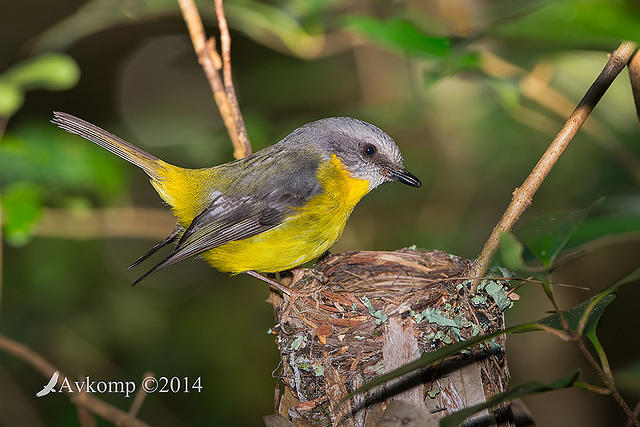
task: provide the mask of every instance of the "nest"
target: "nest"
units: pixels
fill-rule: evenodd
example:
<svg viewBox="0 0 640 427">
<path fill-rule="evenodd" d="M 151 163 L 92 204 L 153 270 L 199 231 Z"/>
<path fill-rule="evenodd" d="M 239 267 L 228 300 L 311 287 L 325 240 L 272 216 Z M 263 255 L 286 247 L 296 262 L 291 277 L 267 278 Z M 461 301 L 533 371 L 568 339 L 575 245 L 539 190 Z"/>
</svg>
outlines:
<svg viewBox="0 0 640 427">
<path fill-rule="evenodd" d="M 291 287 L 301 295 L 292 300 L 271 295 L 279 322 L 273 329 L 281 355 L 281 377 L 286 387 L 279 401 L 279 412 L 298 425 L 317 424 L 375 425 L 380 419 L 388 401 L 394 394 L 440 417 L 473 403 L 456 389 L 457 374 L 469 384 L 468 375 L 477 375 L 482 399 L 504 390 L 509 377 L 504 357 L 504 342 L 502 338 L 476 347 L 437 366 L 422 370 L 396 383 L 354 398 L 345 406 L 339 402 L 350 392 L 381 374 L 450 343 L 503 328 L 502 311 L 512 305 L 505 288 L 508 281 L 483 281 L 480 293 L 468 298 L 470 281 L 463 276 L 470 265 L 470 261 L 439 251 L 403 249 L 391 252 L 350 252 L 327 256 L 318 262 L 313 269 L 297 269 L 289 279 Z"/>
</svg>

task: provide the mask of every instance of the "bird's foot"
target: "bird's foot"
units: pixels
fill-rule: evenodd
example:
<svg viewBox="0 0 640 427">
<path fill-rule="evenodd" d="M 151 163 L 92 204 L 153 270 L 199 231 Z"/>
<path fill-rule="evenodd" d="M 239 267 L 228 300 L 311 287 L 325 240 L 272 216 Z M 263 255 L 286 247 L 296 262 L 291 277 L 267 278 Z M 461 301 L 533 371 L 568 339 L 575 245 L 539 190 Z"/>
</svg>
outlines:
<svg viewBox="0 0 640 427">
<path fill-rule="evenodd" d="M 303 290 L 293 289 L 282 284 L 266 276 L 251 270 L 245 273 L 249 275 L 265 282 L 273 289 L 281 292 L 289 297 L 287 301 L 284 303 L 283 314 L 281 318 L 283 323 L 288 320 L 289 314 L 292 308 L 297 312 L 294 305 L 296 299 L 303 297 L 308 297 L 314 292 L 310 290 Z M 291 283 L 297 287 L 300 284 L 302 288 L 315 280 L 311 279 L 306 279 L 306 276 L 296 280 L 296 275 L 294 271 L 294 277 Z M 302 281 L 303 283 L 298 283 Z"/>
</svg>

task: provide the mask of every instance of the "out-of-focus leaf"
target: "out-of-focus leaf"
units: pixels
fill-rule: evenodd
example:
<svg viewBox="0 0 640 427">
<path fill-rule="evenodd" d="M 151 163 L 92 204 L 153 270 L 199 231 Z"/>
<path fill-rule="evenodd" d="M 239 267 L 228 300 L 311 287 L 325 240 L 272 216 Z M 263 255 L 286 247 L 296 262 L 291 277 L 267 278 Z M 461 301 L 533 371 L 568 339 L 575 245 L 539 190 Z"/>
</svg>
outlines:
<svg viewBox="0 0 640 427">
<path fill-rule="evenodd" d="M 510 270 L 518 272 L 530 272 L 541 271 L 541 269 L 527 265 L 523 258 L 523 254 L 524 248 L 522 243 L 518 240 L 514 234 L 507 232 L 503 232 L 500 236 L 500 240 L 499 253 L 502 260 L 502 264 Z"/>
<path fill-rule="evenodd" d="M 572 234 L 580 222 L 595 208 L 603 203 L 604 199 L 602 198 L 583 209 L 563 212 L 553 213 L 541 216 L 529 222 L 519 229 L 516 234 L 520 239 L 542 263 L 546 268 L 550 267 L 557 256 L 564 247 Z"/>
<path fill-rule="evenodd" d="M 463 70 L 477 68 L 480 62 L 480 57 L 476 52 L 464 51 L 452 51 L 452 53 L 437 63 L 433 69 L 425 71 L 425 85 L 428 86 L 439 81 L 444 78 L 455 74 Z"/>
<path fill-rule="evenodd" d="M 15 66 L 10 70 L 3 77 L 16 86 L 26 90 L 31 89 L 64 90 L 68 89 L 74 86 L 79 79 L 80 73 L 79 67 L 71 57 L 65 54 L 57 53 L 46 53 L 38 56 Z"/>
<path fill-rule="evenodd" d="M 28 123 L 5 135 L 0 146 L 0 184 L 21 181 L 32 182 L 47 190 L 45 197 L 59 201 L 54 195 L 63 193 L 68 196 L 74 193 L 95 194 L 105 201 L 126 192 L 127 176 L 123 171 L 126 163 L 79 137 L 66 133 L 44 121 L 40 123 Z"/>
<path fill-rule="evenodd" d="M 640 395 L 640 360 L 637 360 L 615 371 L 614 374 L 615 381 L 618 388 Z"/>
<path fill-rule="evenodd" d="M 65 48 L 88 35 L 93 34 L 115 25 L 133 22 L 142 19 L 157 16 L 172 11 L 177 11 L 178 7 L 177 2 L 169 0 L 132 0 L 93 0 L 81 5 L 74 14 L 59 22 L 42 34 L 35 44 L 35 50 L 40 52 Z"/>
<path fill-rule="evenodd" d="M 541 330 L 538 324 L 534 323 L 526 323 L 483 335 L 474 337 L 467 340 L 454 343 L 441 348 L 435 351 L 424 354 L 419 358 L 392 371 L 378 377 L 362 386 L 350 394 L 347 398 L 367 391 L 375 387 L 402 376 L 415 370 L 428 367 L 446 358 L 454 355 L 468 348 L 484 342 L 501 335 L 510 333 L 523 332 L 529 332 Z"/>
<path fill-rule="evenodd" d="M 520 90 L 515 81 L 505 80 L 493 79 L 489 81 L 490 85 L 495 91 L 502 106 L 508 111 L 513 111 L 520 107 L 522 103 Z"/>
<path fill-rule="evenodd" d="M 10 116 L 22 106 L 24 99 L 24 95 L 21 89 L 17 86 L 8 81 L 0 79 L 0 117 L 5 116 Z"/>
<path fill-rule="evenodd" d="M 42 211 L 41 196 L 41 191 L 39 187 L 29 183 L 15 183 L 3 188 L 0 201 L 2 206 L 3 214 L 3 230 L 8 242 L 15 245 L 24 245 L 29 239 L 32 231 L 40 216 Z"/>
<path fill-rule="evenodd" d="M 553 2 L 518 19 L 511 20 L 489 31 L 490 35 L 504 38 L 537 42 L 545 42 L 559 47 L 608 48 L 614 47 L 622 40 L 640 40 L 640 7 L 634 2 L 629 1 L 591 0 L 565 0 Z"/>
<path fill-rule="evenodd" d="M 409 54 L 430 57 L 444 58 L 450 54 L 452 50 L 450 40 L 446 37 L 439 37 L 428 35 L 419 30 L 410 21 L 399 19 L 391 19 L 386 21 L 382 21 L 374 18 L 363 16 L 351 16 L 346 19 L 346 24 L 347 28 L 355 32 L 387 46 L 399 50 L 404 51 Z"/>
<path fill-rule="evenodd" d="M 78 66 L 70 56 L 58 53 L 50 53 L 41 55 L 14 66 L 9 70 L 0 76 L 0 117 L 13 115 L 22 105 L 24 100 L 24 91 L 31 89 L 64 90 L 74 86 L 78 81 L 80 72 Z"/>
<path fill-rule="evenodd" d="M 302 57 L 312 57 L 323 48 L 325 43 L 324 34 L 320 32 L 317 36 L 309 32 L 299 21 L 296 16 L 290 14 L 282 8 L 261 2 L 241 0 L 224 5 L 227 12 L 230 25 L 246 34 L 257 42 L 269 45 L 274 45 L 268 41 L 275 37 L 291 51 Z"/>
<path fill-rule="evenodd" d="M 331 1 L 313 3 L 306 1 L 304 7 L 299 4 L 292 4 L 290 8 L 280 7 L 258 1 L 238 0 L 233 2 L 225 3 L 225 10 L 229 24 L 234 29 L 241 31 L 257 42 L 273 46 L 275 39 L 278 46 L 283 45 L 297 55 L 303 57 L 312 56 L 322 49 L 325 43 L 324 33 L 312 34 L 300 21 L 301 17 L 288 12 L 300 14 L 311 14 L 331 6 Z M 110 27 L 148 19 L 156 18 L 160 16 L 180 13 L 178 3 L 172 0 L 92 0 L 81 6 L 76 13 L 55 25 L 42 35 L 36 44 L 36 49 L 40 51 L 65 48 L 82 38 Z M 213 8 L 210 3 L 199 1 L 202 18 L 215 22 Z"/>
<path fill-rule="evenodd" d="M 575 248 L 588 242 L 604 237 L 615 235 L 619 235 L 627 233 L 640 233 L 640 215 L 613 215 L 609 216 L 605 216 L 585 219 L 576 229 L 565 246 L 565 249 Z"/>
<path fill-rule="evenodd" d="M 510 401 L 528 395 L 557 390 L 565 388 L 572 387 L 579 377 L 581 372 L 577 371 L 572 374 L 558 379 L 548 384 L 535 381 L 524 384 L 493 396 L 485 402 L 472 406 L 466 408 L 442 418 L 440 422 L 440 427 L 455 427 L 461 425 L 467 418 L 484 409 L 490 408 L 504 402 Z"/>
</svg>

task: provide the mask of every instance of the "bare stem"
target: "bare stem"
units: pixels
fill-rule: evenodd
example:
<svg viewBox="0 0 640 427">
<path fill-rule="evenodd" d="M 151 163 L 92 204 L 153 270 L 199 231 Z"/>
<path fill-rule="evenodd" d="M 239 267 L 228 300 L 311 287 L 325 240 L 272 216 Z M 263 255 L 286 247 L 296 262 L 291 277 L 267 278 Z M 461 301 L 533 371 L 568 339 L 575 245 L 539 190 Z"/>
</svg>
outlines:
<svg viewBox="0 0 640 427">
<path fill-rule="evenodd" d="M 215 8 L 220 34 L 222 55 L 223 67 L 223 75 L 225 90 L 229 102 L 235 116 L 237 133 L 238 138 L 243 147 L 245 157 L 251 154 L 251 147 L 235 92 L 232 75 L 230 50 L 231 48 L 231 39 L 227 23 L 222 0 L 215 0 Z"/>
<path fill-rule="evenodd" d="M 582 338 L 578 336 L 575 337 L 575 342 L 583 355 L 596 371 L 603 382 L 607 387 L 618 404 L 623 410 L 635 427 L 640 427 L 640 423 L 637 418 L 622 397 L 616 387 L 613 377 L 610 372 L 607 374 L 597 362 L 593 356 L 586 347 Z"/>
<path fill-rule="evenodd" d="M 108 421 L 119 426 L 147 427 L 148 425 L 114 406 L 99 399 L 93 396 L 76 389 L 73 394 L 69 394 L 70 400 L 76 405 L 86 409 Z M 51 378 L 56 371 L 59 371 L 58 386 L 62 386 L 65 375 L 48 361 L 38 354 L 26 346 L 5 336 L 0 333 L 0 349 L 23 361 L 32 367 L 46 378 Z M 73 381 L 68 384 L 75 388 Z"/>
<path fill-rule="evenodd" d="M 226 32 L 227 41 L 221 40 L 226 44 L 227 66 L 224 72 L 229 74 L 228 78 L 231 85 L 231 91 L 233 99 L 231 99 L 217 70 L 223 67 L 223 63 L 216 49 L 214 39 L 207 40 L 201 17 L 194 0 L 178 0 L 180 7 L 190 35 L 195 52 L 209 82 L 218 108 L 234 148 L 234 157 L 238 159 L 244 157 L 251 152 L 250 145 L 242 117 L 236 100 L 231 81 L 230 54 L 230 39 L 227 27 Z M 223 21 L 226 28 L 226 21 L 221 0 L 216 0 L 216 9 L 219 23 Z M 223 56 L 226 51 L 223 47 Z M 218 8 L 222 11 L 220 15 Z"/>
<path fill-rule="evenodd" d="M 148 394 L 145 389 L 142 385 L 140 387 L 137 391 L 132 404 L 128 413 L 131 417 L 136 417 L 143 404 L 145 399 Z M 155 377 L 154 372 L 146 372 L 143 376 L 143 380 L 148 377 Z"/>
<path fill-rule="evenodd" d="M 635 44 L 628 42 L 623 42 L 611 56 L 603 70 L 584 96 L 580 102 L 522 185 L 514 190 L 512 200 L 500 221 L 493 230 L 482 251 L 475 261 L 472 267 L 470 275 L 480 277 L 484 275 L 498 247 L 501 233 L 509 231 L 530 204 L 535 193 L 570 142 L 588 117 L 611 84 L 628 62 L 635 48 Z M 474 294 L 477 290 L 480 280 L 476 278 L 471 289 Z"/>
</svg>

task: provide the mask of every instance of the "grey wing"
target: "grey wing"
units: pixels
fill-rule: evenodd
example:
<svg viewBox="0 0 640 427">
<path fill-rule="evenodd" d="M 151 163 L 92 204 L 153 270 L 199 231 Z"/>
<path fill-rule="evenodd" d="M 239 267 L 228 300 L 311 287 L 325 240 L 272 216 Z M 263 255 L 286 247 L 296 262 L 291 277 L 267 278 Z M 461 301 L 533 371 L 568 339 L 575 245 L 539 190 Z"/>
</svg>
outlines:
<svg viewBox="0 0 640 427">
<path fill-rule="evenodd" d="M 276 159 L 256 161 L 244 165 L 244 174 L 234 181 L 225 192 L 218 191 L 213 194 L 209 206 L 197 216 L 186 230 L 175 248 L 167 257 L 134 282 L 134 285 L 152 273 L 182 260 L 233 241 L 251 237 L 269 230 L 279 225 L 289 214 L 319 192 L 320 186 L 315 176 L 317 165 L 297 162 L 293 164 L 285 158 L 276 163 Z M 263 172 L 256 174 L 256 168 L 261 168 Z M 257 180 L 262 179 L 261 186 Z"/>
</svg>

